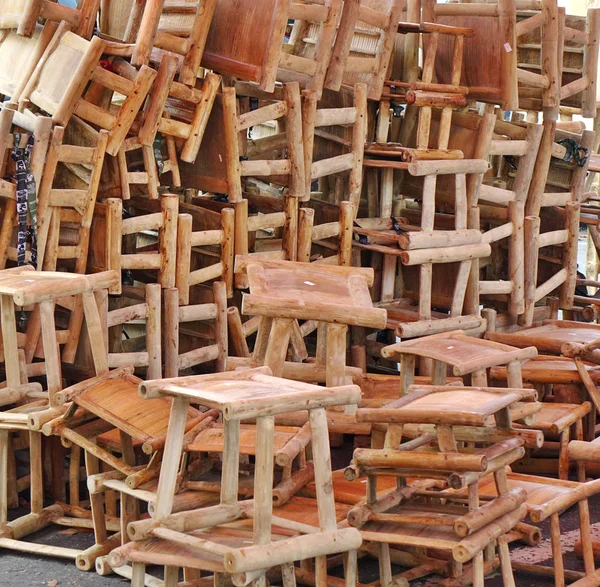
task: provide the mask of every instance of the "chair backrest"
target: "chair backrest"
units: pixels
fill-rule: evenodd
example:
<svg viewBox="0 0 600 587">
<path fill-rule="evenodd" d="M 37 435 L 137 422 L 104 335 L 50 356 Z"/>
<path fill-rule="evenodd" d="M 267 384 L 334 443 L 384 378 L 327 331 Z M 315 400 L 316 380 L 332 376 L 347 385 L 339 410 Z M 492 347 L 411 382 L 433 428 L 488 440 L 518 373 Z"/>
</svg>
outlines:
<svg viewBox="0 0 600 587">
<path fill-rule="evenodd" d="M 90 249 L 89 269 L 94 272 L 107 268 L 115 270 L 120 274 L 122 270 L 137 270 L 157 272 L 157 280 L 163 288 L 174 287 L 176 271 L 178 196 L 171 194 L 165 194 L 158 200 L 147 200 L 139 197 L 130 200 L 131 205 L 137 206 L 137 210 L 153 210 L 149 213 L 144 213 L 123 219 L 123 200 L 109 197 L 104 203 L 95 205 L 93 234 L 105 234 L 105 239 L 93 239 Z M 138 243 L 139 234 L 145 231 L 154 232 L 157 236 L 154 244 Z M 109 289 L 110 294 L 120 294 L 122 290 L 121 281 Z M 124 247 L 124 238 L 128 235 L 133 235 L 133 243 L 129 238 Z"/>
<path fill-rule="evenodd" d="M 180 211 L 178 223 L 176 285 L 179 295 L 179 304 L 184 305 L 190 304 L 190 287 L 214 280 L 222 280 L 226 286 L 227 297 L 233 296 L 233 279 L 235 212 L 230 208 L 223 208 L 220 213 L 192 204 L 180 204 Z"/>
<path fill-rule="evenodd" d="M 71 7 L 59 4 L 50 0 L 1 0 L 0 5 L 0 28 L 7 29 L 17 29 L 18 34 L 28 37 L 32 36 L 39 18 L 58 23 L 65 20 L 78 36 L 88 39 L 92 36 L 94 26 L 101 0 L 82 0 L 77 7 Z"/>
<path fill-rule="evenodd" d="M 106 131 L 99 132 L 96 147 L 82 146 L 64 143 L 65 128 L 55 126 L 50 146 L 38 197 L 38 266 L 45 270 L 56 270 L 59 261 L 68 260 L 74 262 L 73 272 L 84 274 L 86 270 L 91 226 L 108 136 Z M 76 174 L 71 170 L 75 167 L 83 173 Z"/>
<path fill-rule="evenodd" d="M 232 0 L 217 0 L 202 62 L 203 66 L 238 78 L 258 83 L 261 90 L 273 92 L 276 81 L 300 81 L 303 88 L 314 90 L 320 95 L 323 85 L 335 37 L 335 29 L 341 9 L 341 0 L 311 0 L 302 3 L 285 0 L 258 0 L 254 2 L 241 4 Z M 314 48 L 307 52 L 308 46 L 301 31 L 307 31 L 308 23 L 316 23 L 318 27 Z M 292 35 L 288 44 L 284 42 L 286 29 L 289 20 L 297 21 L 296 30 Z"/>
<path fill-rule="evenodd" d="M 367 86 L 360 82 L 354 87 L 353 106 L 337 108 L 318 108 L 318 99 L 316 93 L 308 91 L 303 92 L 302 114 L 302 130 L 303 134 L 306 182 L 306 191 L 303 201 L 310 200 L 310 186 L 313 181 L 327 176 L 349 171 L 347 195 L 350 202 L 355 205 L 355 214 L 358 210 L 362 186 L 362 168 L 367 120 Z M 336 153 L 342 151 L 342 154 L 337 154 L 323 158 L 317 156 L 319 140 L 334 144 Z M 344 133 L 349 134 L 349 139 L 344 137 Z M 339 127 L 343 127 L 341 137 Z"/>
<path fill-rule="evenodd" d="M 131 365 L 137 368 L 146 368 L 146 379 L 157 379 L 162 377 L 162 355 L 161 288 L 159 284 L 146 284 L 144 298 L 137 303 L 110 310 L 106 309 L 105 326 L 106 330 L 105 335 L 108 346 L 108 362 L 109 368 L 117 368 Z M 133 336 L 125 330 L 127 324 L 133 322 L 144 324 L 142 336 Z M 141 351 L 139 342 L 143 342 L 142 349 Z"/>
<path fill-rule="evenodd" d="M 24 88 L 32 74 L 47 46 L 56 31 L 58 25 L 53 22 L 48 22 L 43 26 L 37 25 L 30 39 L 17 34 L 14 30 L 4 29 L 0 31 L 0 93 L 14 101 L 18 100 Z"/>
<path fill-rule="evenodd" d="M 339 207 L 337 206 L 317 201 L 311 201 L 308 206 L 300 209 L 298 224 L 298 247 L 297 260 L 303 262 L 310 262 L 313 252 L 318 255 L 314 262 L 319 263 L 350 266 L 352 253 L 352 229 L 355 216 L 354 205 L 349 202 L 341 202 Z M 326 221 L 333 216 L 336 220 Z"/>
<path fill-rule="evenodd" d="M 150 0 L 146 5 L 138 28 L 129 24 L 136 21 L 136 10 L 131 11 L 127 31 L 130 36 L 136 40 L 131 61 L 134 66 L 141 66 L 153 60 L 153 51 L 162 55 L 166 52 L 178 57 L 178 81 L 191 87 L 195 86 L 197 76 L 216 3 L 216 0 L 197 0 L 183 4 L 172 0 Z"/>
<path fill-rule="evenodd" d="M 227 296 L 225 283 L 220 281 L 212 284 L 213 302 L 207 303 L 180 306 L 179 299 L 180 295 L 176 289 L 165 289 L 165 328 L 164 337 L 165 359 L 165 377 L 178 377 L 180 370 L 188 369 L 197 365 L 216 360 L 216 372 L 225 371 L 228 352 L 227 316 Z M 203 323 L 214 321 L 213 326 L 208 330 L 197 323 Z M 208 338 L 210 344 L 201 344 L 206 342 Z M 181 352 L 182 347 L 186 348 L 185 352 Z"/>
<path fill-rule="evenodd" d="M 352 88 L 359 82 L 366 82 L 368 89 L 368 99 L 379 100 L 382 94 L 401 15 L 406 3 L 404 0 L 353 0 L 344 2 L 342 13 L 324 87 L 338 91 L 343 84 Z"/>
</svg>

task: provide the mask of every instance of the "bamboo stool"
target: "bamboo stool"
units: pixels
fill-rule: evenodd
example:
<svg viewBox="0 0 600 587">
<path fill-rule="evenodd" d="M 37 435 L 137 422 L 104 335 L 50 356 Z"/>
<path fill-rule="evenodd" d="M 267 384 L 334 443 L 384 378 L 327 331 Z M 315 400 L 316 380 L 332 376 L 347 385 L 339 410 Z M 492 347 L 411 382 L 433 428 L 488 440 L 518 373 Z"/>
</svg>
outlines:
<svg viewBox="0 0 600 587">
<path fill-rule="evenodd" d="M 535 525 L 550 518 L 550 536 L 552 547 L 553 567 L 517 562 L 512 563 L 513 569 L 545 576 L 554 575 L 556 587 L 571 581 L 570 586 L 593 587 L 600 585 L 600 571 L 595 570 L 592 538 L 590 532 L 590 521 L 588 499 L 600 491 L 600 483 L 598 479 L 584 483 L 511 473 L 507 473 L 508 488 L 513 491 L 521 489 L 527 493 L 525 504 L 529 518 Z M 581 545 L 584 556 L 585 572 L 573 571 L 564 568 L 561 543 L 560 514 L 576 504 L 578 507 Z M 497 491 L 492 479 L 485 477 L 479 484 L 479 490 L 482 495 L 496 495 Z"/>
<path fill-rule="evenodd" d="M 368 289 L 372 281 L 373 272 L 369 269 L 331 266 L 321 268 L 314 264 L 303 264 L 280 261 L 261 261 L 240 257 L 237 261 L 237 270 L 245 270 L 250 284 L 250 293 L 245 295 L 242 302 L 242 314 L 262 317 L 253 359 L 269 366 L 275 373 L 282 374 L 289 342 L 297 344 L 297 320 L 316 321 L 320 322 L 317 346 L 317 365 L 326 365 L 326 386 L 342 385 L 345 381 L 346 341 L 348 326 L 357 326 L 382 329 L 386 324 L 386 312 L 382 309 L 373 308 Z"/>
<path fill-rule="evenodd" d="M 453 432 L 455 427 L 483 427 L 511 430 L 512 426 L 511 407 L 524 402 L 536 407 L 535 396 L 526 390 L 488 388 L 480 395 L 481 391 L 473 388 L 424 386 L 380 409 L 358 409 L 357 421 L 388 423 L 383 449 L 355 449 L 351 465 L 346 470 L 346 479 L 353 480 L 363 473 L 367 475 L 367 503 L 355 506 L 348 514 L 349 524 L 360 529 L 364 540 L 377 542 L 380 547 L 380 583 L 387 586 L 393 584 L 389 553 L 389 544 L 430 547 L 451 552 L 454 562 L 461 563 L 450 571 L 459 580 L 463 563 L 473 560 L 471 572 L 474 584 L 483 585 L 486 571 L 483 551 L 497 539 L 504 586 L 513 585 L 506 533 L 512 530 L 525 516 L 525 491 L 510 492 L 506 484 L 505 466 L 524 456 L 523 439 L 513 438 L 498 443 L 488 440 L 485 448 L 466 454 L 457 451 L 457 439 Z M 447 505 L 431 512 L 414 498 L 424 491 L 422 486 L 408 484 L 402 479 L 409 475 L 420 478 L 443 479 L 451 486 L 468 488 L 469 504 L 461 510 Z M 478 483 L 485 473 L 492 473 L 499 489 L 499 500 L 481 510 Z M 401 444 L 404 426 L 412 423 L 435 424 L 435 433 L 426 433 L 407 443 Z M 383 496 L 377 497 L 377 476 L 391 474 L 400 478 L 397 487 Z M 438 446 L 438 451 L 432 452 L 416 450 L 433 444 Z M 470 524 L 470 518 L 478 518 L 478 523 Z"/>
<path fill-rule="evenodd" d="M 343 85 L 352 87 L 358 82 L 366 83 L 368 88 L 368 99 L 379 100 L 382 93 L 398 27 L 405 4 L 402 0 L 388 0 L 382 3 L 372 2 L 368 0 L 355 0 L 344 4 L 325 82 L 325 87 L 338 92 Z M 366 54 L 365 48 L 368 44 L 374 47 Z"/>
<path fill-rule="evenodd" d="M 282 565 L 289 578 L 294 561 L 346 552 L 346 585 L 356 585 L 356 550 L 360 545 L 360 534 L 354 529 L 337 529 L 333 495 L 327 489 L 331 482 L 331 473 L 325 408 L 329 406 L 355 404 L 359 401 L 360 391 L 355 385 L 331 389 L 274 378 L 268 368 L 237 372 L 149 382 L 139 386 L 142 396 L 150 399 L 167 395 L 174 397 L 172 412 L 153 520 L 130 523 L 127 531 L 134 542 L 111 553 L 108 563 L 119 568 L 126 559 L 134 562 L 133 587 L 140 587 L 143 583 L 142 575 L 146 562 L 195 568 L 214 571 L 217 580 L 231 574 L 257 586 L 264 585 L 265 570 Z M 272 507 L 274 415 L 297 410 L 308 409 L 310 413 L 315 475 L 317 485 L 320 531 L 282 541 L 272 541 L 272 524 L 280 526 L 285 522 L 272 516 Z M 175 478 L 184 437 L 182 418 L 189 408 L 190 401 L 220 411 L 224 417 L 224 447 L 220 505 L 181 514 L 172 513 Z M 238 501 L 238 486 L 240 422 L 249 418 L 257 418 L 257 451 L 252 509 Z M 206 526 L 207 514 L 211 517 L 212 527 L 244 517 L 253 518 L 253 545 L 240 549 L 238 545 L 226 542 L 221 547 L 218 533 L 213 530 L 201 542 L 193 540 L 195 530 Z M 194 556 L 171 557 L 175 546 L 180 553 L 182 541 L 189 544 L 192 539 Z M 324 581 L 322 565 L 317 566 L 317 583 Z M 219 557 L 207 559 L 207 552 L 218 553 Z M 294 585 L 291 577 L 283 584 Z M 152 547 L 153 555 L 146 554 L 148 547 Z M 187 522 L 182 525 L 183 515 Z"/>
<path fill-rule="evenodd" d="M 48 21 L 60 22 L 64 21 L 73 28 L 75 33 L 79 36 L 89 40 L 92 35 L 100 2 L 100 0 L 83 0 L 76 8 L 60 5 L 50 0 L 24 0 L 15 2 L 11 0 L 2 0 L 0 7 L 0 29 L 17 29 L 18 34 L 28 37 L 33 35 L 40 17 Z"/>
<path fill-rule="evenodd" d="M 459 376 L 470 375 L 472 385 L 485 387 L 487 383 L 487 368 L 506 364 L 508 372 L 507 381 L 510 388 L 522 388 L 521 363 L 538 355 L 535 347 L 517 348 L 487 340 L 476 339 L 465 335 L 463 331 L 454 331 L 401 342 L 385 347 L 382 351 L 382 357 L 399 359 L 401 376 L 400 395 L 404 396 L 412 383 L 415 371 L 416 356 L 433 360 L 433 385 L 444 385 L 446 381 L 447 366 L 452 366 L 452 375 Z"/>
<path fill-rule="evenodd" d="M 55 522 L 76 527 L 86 523 L 68 517 L 63 507 L 57 504 L 44 508 L 44 499 L 42 461 L 42 449 L 40 428 L 43 422 L 55 418 L 61 413 L 59 395 L 62 388 L 61 365 L 59 349 L 60 335 L 70 331 L 56 331 L 54 316 L 54 304 L 57 299 L 72 296 L 81 296 L 95 372 L 99 374 L 107 373 L 108 367 L 100 317 L 94 294 L 105 289 L 117 280 L 117 276 L 111 272 L 87 276 L 66 273 L 46 272 L 37 272 L 30 266 L 1 271 L 0 281 L 3 351 L 8 386 L 2 393 L 10 391 L 13 386 L 19 390 L 25 381 L 19 354 L 19 346 L 14 307 L 26 307 L 39 304 L 45 363 L 43 371 L 47 380 L 47 400 L 36 404 L 34 410 L 22 410 L 18 413 L 0 414 L 0 421 L 4 423 L 0 436 L 0 537 L 0 547 L 41 554 L 47 554 L 74 559 L 80 552 L 74 549 L 42 546 L 24 541 L 25 537 Z M 13 429 L 23 429 L 23 425 L 29 429 L 31 493 L 31 512 L 11 522 L 7 522 L 7 499 L 9 431 Z"/>
<path fill-rule="evenodd" d="M 284 82 L 298 80 L 304 89 L 316 91 L 320 97 L 331 55 L 342 4 L 340 0 L 311 1 L 301 4 L 278 0 L 262 0 L 243 6 L 241 13 L 239 5 L 231 0 L 220 0 L 215 9 L 202 61 L 203 67 L 256 83 L 262 91 L 274 92 L 276 80 Z M 304 42 L 309 27 L 313 22 L 319 27 L 309 52 Z M 290 43 L 284 43 L 284 36 L 289 18 L 295 20 Z M 228 42 L 233 38 L 237 39 L 235 44 Z"/>
<path fill-rule="evenodd" d="M 228 349 L 227 318 L 227 303 L 226 286 L 222 281 L 212 283 L 213 302 L 204 304 L 180 305 L 179 293 L 177 289 L 166 289 L 164 295 L 164 302 L 165 320 L 164 325 L 165 373 L 166 377 L 170 378 L 179 376 L 180 371 L 208 362 L 215 361 L 215 372 L 223 372 L 226 368 Z M 211 335 L 202 335 L 202 331 L 198 332 L 196 328 L 181 326 L 185 324 L 214 320 L 213 335 L 209 345 L 203 340 Z M 190 338 L 192 348 L 183 352 L 179 351 L 182 337 Z M 203 342 L 204 346 L 198 346 L 199 340 Z"/>
<path fill-rule="evenodd" d="M 73 113 L 93 125 L 109 130 L 107 152 L 114 157 L 118 152 L 157 75 L 155 71 L 145 65 L 141 67 L 134 82 L 104 68 L 99 63 L 105 47 L 104 42 L 95 36 L 89 42 L 67 30 L 67 26 L 64 22 L 58 28 L 28 81 L 18 102 L 21 110 L 32 104 L 51 115 L 54 124 L 66 126 Z M 110 94 L 117 92 L 127 97 L 115 112 L 100 105 L 106 92 Z M 86 94 L 86 88 L 90 80 L 94 80 Z"/>
<path fill-rule="evenodd" d="M 158 282 L 164 288 L 175 287 L 176 269 L 178 196 L 171 194 L 165 194 L 158 200 L 130 200 L 131 206 L 135 201 L 142 210 L 159 208 L 157 211 L 123 219 L 123 200 L 114 198 L 107 199 L 105 203 L 96 205 L 94 214 L 97 228 L 92 230 L 99 234 L 105 233 L 106 237 L 105 242 L 98 242 L 91 245 L 99 250 L 93 250 L 94 261 L 91 265 L 96 268 L 106 267 L 119 273 L 123 270 L 133 270 L 154 271 L 158 273 Z M 124 236 L 135 235 L 144 231 L 158 231 L 158 244 L 149 251 L 135 243 L 130 253 L 125 242 L 126 254 L 122 254 Z M 120 294 L 123 289 L 120 281 L 108 290 L 110 294 Z"/>
<path fill-rule="evenodd" d="M 179 292 L 179 302 L 182 306 L 190 303 L 190 290 L 196 286 L 215 280 L 221 280 L 225 284 L 227 297 L 233 296 L 235 220 L 235 213 L 233 209 L 223 208 L 220 213 L 192 204 L 180 204 L 177 233 L 177 264 L 175 284 Z"/>
</svg>

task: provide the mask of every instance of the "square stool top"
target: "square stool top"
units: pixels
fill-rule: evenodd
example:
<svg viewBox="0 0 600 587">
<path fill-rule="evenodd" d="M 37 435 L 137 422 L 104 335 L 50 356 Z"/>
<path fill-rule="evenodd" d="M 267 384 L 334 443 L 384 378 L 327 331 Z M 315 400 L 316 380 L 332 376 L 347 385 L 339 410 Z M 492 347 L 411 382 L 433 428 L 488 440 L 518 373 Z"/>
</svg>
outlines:
<svg viewBox="0 0 600 587">
<path fill-rule="evenodd" d="M 165 396 L 188 398 L 192 403 L 199 404 L 222 412 L 224 420 L 243 420 L 263 416 L 341 405 L 359 404 L 361 395 L 360 388 L 356 385 L 348 385 L 328 388 L 271 376 L 268 366 L 240 371 L 150 381 L 139 383 L 139 392 L 142 397 L 149 399 Z"/>
<path fill-rule="evenodd" d="M 7 295 L 13 297 L 14 303 L 20 306 L 24 306 L 107 288 L 120 280 L 117 271 L 108 271 L 87 275 L 62 272 L 46 271 L 37 271 L 31 266 L 23 266 L 0 271 L 0 295 Z"/>
<path fill-rule="evenodd" d="M 373 282 L 373 269 L 331 266 L 321 267 L 314 264 L 285 261 L 269 261 L 254 259 L 250 257 L 237 257 L 236 262 L 236 271 L 247 270 L 250 293 L 243 296 L 242 313 L 249 315 L 258 315 L 271 317 L 307 320 L 313 319 L 322 321 L 375 328 L 385 328 L 387 323 L 386 309 L 374 308 L 368 288 Z"/>
<path fill-rule="evenodd" d="M 537 351 L 534 347 L 522 348 L 516 348 L 500 343 L 468 336 L 461 330 L 422 337 L 390 345 L 382 349 L 382 356 L 386 358 L 392 358 L 404 355 L 413 355 L 432 359 L 453 366 L 453 375 L 460 376 L 465 375 L 477 370 L 499 365 L 506 365 L 515 360 L 525 360 L 537 356 Z"/>
</svg>

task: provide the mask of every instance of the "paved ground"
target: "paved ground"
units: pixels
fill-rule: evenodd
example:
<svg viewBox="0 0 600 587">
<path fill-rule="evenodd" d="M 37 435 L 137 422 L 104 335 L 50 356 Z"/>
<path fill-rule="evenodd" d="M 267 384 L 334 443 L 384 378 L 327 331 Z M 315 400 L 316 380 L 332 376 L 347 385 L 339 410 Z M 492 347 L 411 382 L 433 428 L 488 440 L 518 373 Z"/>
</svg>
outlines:
<svg viewBox="0 0 600 587">
<path fill-rule="evenodd" d="M 75 568 L 73 561 L 64 561 L 0 550 L 0 587 L 60 587 L 75 586 L 94 587 L 124 585 L 128 581 L 116 576 L 101 577 L 94 572 L 84 573 Z M 31 537 L 31 541 L 72 548 L 83 549 L 94 543 L 91 533 L 81 532 L 71 535 L 69 530 L 47 529 Z M 573 508 L 561 517 L 561 527 L 565 549 L 565 567 L 575 570 L 583 570 L 582 562 L 572 552 L 574 543 L 579 538 L 577 509 Z M 543 538 L 541 546 L 533 548 L 516 546 L 512 549 L 513 558 L 522 562 L 552 564 L 548 526 L 547 522 L 542 526 Z M 518 572 L 515 577 L 517 587 L 554 587 L 554 582 L 552 578 L 535 577 Z M 600 541 L 600 495 L 590 501 L 592 529 L 593 536 Z M 377 579 L 377 565 L 372 561 L 361 561 L 360 570 L 361 581 L 367 583 Z M 342 466 L 350 454 L 350 447 L 346 446 L 342 449 L 335 449 L 333 462 L 334 466 Z M 487 579 L 485 587 L 503 587 L 500 576 Z M 432 587 L 435 583 L 431 581 L 421 581 L 413 587 Z M 155 573 L 160 577 L 160 569 Z"/>
</svg>

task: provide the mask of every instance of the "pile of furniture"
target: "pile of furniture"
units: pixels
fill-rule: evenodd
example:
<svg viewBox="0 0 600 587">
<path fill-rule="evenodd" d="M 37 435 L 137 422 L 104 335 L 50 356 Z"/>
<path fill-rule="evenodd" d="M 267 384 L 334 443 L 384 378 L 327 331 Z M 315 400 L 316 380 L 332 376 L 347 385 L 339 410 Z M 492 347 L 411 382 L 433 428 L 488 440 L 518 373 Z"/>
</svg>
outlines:
<svg viewBox="0 0 600 587">
<path fill-rule="evenodd" d="M 357 587 L 362 560 L 378 559 L 380 587 L 399 586 L 429 575 L 442 585 L 481 585 L 498 570 L 505 587 L 514 587 L 520 571 L 554 577 L 556 586 L 600 587 L 600 572 L 595 569 L 588 499 L 600 492 L 596 420 L 600 405 L 600 301 L 586 288 L 597 288 L 600 206 L 593 180 L 600 167 L 597 103 L 600 9 L 590 8 L 585 16 L 568 16 L 555 0 L 500 0 L 488 3 L 438 3 L 433 0 L 80 0 L 74 9 L 49 0 L 0 0 L 0 373 L 0 549 L 71 559 L 83 571 L 122 575 L 135 586 L 313 585 Z M 578 505 L 583 571 L 564 569 L 559 515 Z M 545 519 L 550 519 L 553 569 L 511 560 L 512 543 L 538 544 Z M 38 544 L 31 535 L 51 525 L 93 531 L 93 543 L 84 549 Z M 578 246 L 582 229 L 588 237 L 589 274 L 578 273 Z M 332 471 L 332 447 L 354 446 L 353 458 Z"/>
</svg>

